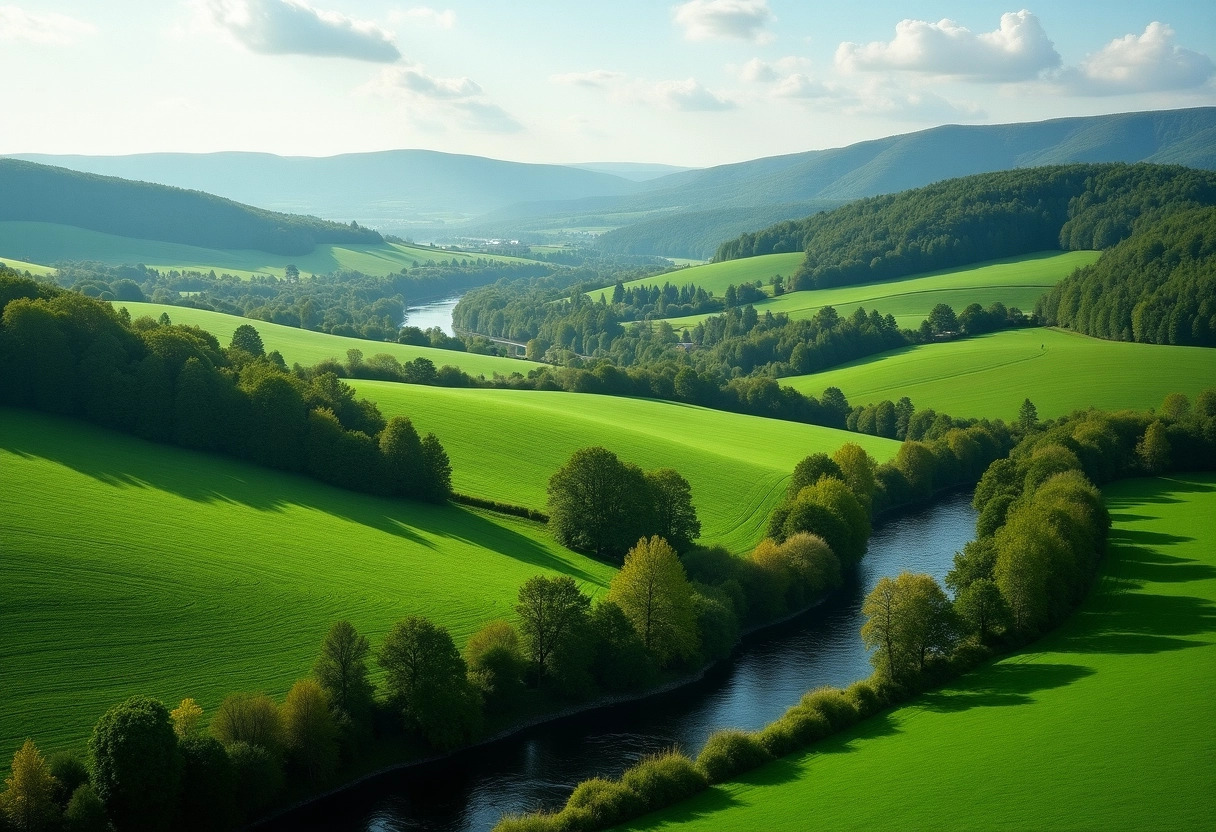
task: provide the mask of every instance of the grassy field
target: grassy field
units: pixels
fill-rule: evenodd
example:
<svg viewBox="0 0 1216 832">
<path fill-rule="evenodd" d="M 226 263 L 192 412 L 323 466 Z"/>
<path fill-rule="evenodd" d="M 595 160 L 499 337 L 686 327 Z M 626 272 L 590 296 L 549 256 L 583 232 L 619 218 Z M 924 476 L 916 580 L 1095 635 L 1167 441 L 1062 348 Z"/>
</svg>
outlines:
<svg viewBox="0 0 1216 832">
<path fill-rule="evenodd" d="M 392 623 L 409 614 L 423 614 L 450 628 L 459 646 L 486 620 L 510 615 L 519 585 L 536 573 L 570 574 L 593 594 L 604 588 L 615 570 L 557 547 L 542 526 L 467 510 L 362 496 L 324 486 L 311 480 L 139 440 L 42 414 L 0 409 L 0 650 L 0 751 L 10 755 L 27 735 L 35 737 L 43 751 L 82 745 L 97 718 L 111 705 L 137 692 L 173 702 L 192 695 L 210 712 L 227 692 L 261 689 L 279 696 L 309 670 L 329 624 L 346 617 L 376 645 Z"/>
<path fill-rule="evenodd" d="M 17 260 L 10 258 L 0 259 L 0 264 L 21 272 L 28 272 L 35 276 L 52 276 L 57 270 L 48 266 Z"/>
<path fill-rule="evenodd" d="M 283 276 L 286 265 L 295 264 L 302 274 L 326 274 L 339 269 L 351 269 L 375 276 L 390 274 L 419 264 L 456 258 L 471 259 L 483 258 L 497 261 L 528 262 L 521 259 L 496 255 L 467 254 L 422 246 L 388 243 L 377 245 L 317 245 L 309 255 L 281 256 L 253 250 L 221 250 L 117 236 L 70 226 L 45 223 L 7 221 L 0 223 L 0 260 L 10 256 L 27 262 L 49 265 L 59 261 L 92 260 L 114 265 L 142 264 L 162 270 L 214 271 L 247 278 L 256 274 Z"/>
<path fill-rule="evenodd" d="M 347 349 L 360 349 L 366 358 L 381 353 L 389 353 L 404 363 L 419 357 L 429 358 L 437 368 L 446 365 L 456 366 L 473 376 L 484 375 L 489 378 L 496 372 L 505 376 L 517 372 L 524 374 L 542 365 L 521 359 L 479 355 L 468 353 L 331 335 L 204 310 L 148 303 L 114 302 L 115 307 L 126 307 L 134 319 L 146 315 L 156 318 L 166 312 L 173 323 L 196 325 L 216 335 L 222 346 L 227 346 L 235 329 L 246 322 L 257 328 L 267 351 L 278 350 L 289 366 L 294 363 L 312 365 L 324 359 L 334 358 L 345 362 Z"/>
<path fill-rule="evenodd" d="M 1216 474 L 1117 483 L 1105 493 L 1115 523 L 1101 581 L 1081 610 L 1062 627 L 1027 650 L 964 677 L 959 683 L 864 723 L 805 754 L 794 755 L 627 827 L 636 830 L 888 830 L 1210 830 L 1216 827 L 1216 701 L 1211 692 L 1216 673 L 1216 513 Z"/>
<path fill-rule="evenodd" d="M 856 440 L 881 462 L 891 458 L 898 449 L 896 442 L 819 427 L 651 400 L 545 391 L 479 390 L 438 388 L 356 380 L 353 385 L 364 396 L 377 402 L 385 415 L 408 414 L 420 430 L 436 432 L 452 460 L 454 488 L 460 492 L 543 509 L 548 479 L 578 448 L 599 444 L 645 469 L 672 467 L 688 478 L 702 524 L 702 538 L 741 552 L 757 543 L 772 508 L 783 494 L 787 480 L 798 460 L 815 451 L 833 452 L 843 443 Z"/>
<path fill-rule="evenodd" d="M 1110 341 L 1091 338 L 1064 330 L 1036 328 L 1001 332 L 958 341 L 909 347 L 859 360 L 825 372 L 780 379 L 781 383 L 818 397 L 828 386 L 838 386 L 854 406 L 908 395 L 918 408 L 931 408 L 956 416 L 1014 419 L 1023 400 L 1029 396 L 1042 418 L 1051 418 L 1093 405 L 1104 410 L 1157 408 L 1168 393 L 1180 391 L 1191 396 L 1216 384 L 1216 350 Z"/>
<path fill-rule="evenodd" d="M 648 286 L 669 283 L 679 287 L 694 283 L 721 298 L 729 285 L 736 285 L 762 280 L 766 286 L 773 276 L 779 274 L 787 279 L 798 268 L 805 256 L 803 252 L 795 252 L 762 256 L 693 266 L 653 277 L 644 278 L 624 283 L 624 287 Z M 596 290 L 587 294 L 597 300 L 601 290 Z M 612 287 L 607 287 L 610 296 Z"/>
<path fill-rule="evenodd" d="M 810 318 L 824 306 L 832 306 L 844 317 L 859 307 L 893 315 L 902 328 L 917 328 L 937 303 L 947 303 L 958 313 L 971 303 L 979 303 L 985 308 L 997 301 L 1029 313 L 1042 293 L 1077 268 L 1093 263 L 1101 253 L 1094 251 L 1057 252 L 1039 253 L 913 276 L 887 282 L 789 293 L 754 304 L 758 312 L 786 313 L 792 319 Z M 677 328 L 694 326 L 707 315 L 667 319 Z"/>
</svg>

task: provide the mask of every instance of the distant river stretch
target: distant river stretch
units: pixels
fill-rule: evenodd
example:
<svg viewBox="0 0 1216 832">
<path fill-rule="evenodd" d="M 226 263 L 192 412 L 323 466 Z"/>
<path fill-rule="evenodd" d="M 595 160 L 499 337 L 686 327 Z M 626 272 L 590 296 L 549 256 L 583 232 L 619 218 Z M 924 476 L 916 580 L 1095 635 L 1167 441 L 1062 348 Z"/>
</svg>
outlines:
<svg viewBox="0 0 1216 832">
<path fill-rule="evenodd" d="M 871 538 L 867 554 L 842 590 L 827 603 L 796 620 L 747 638 L 732 662 L 704 681 L 658 698 L 589 713 L 529 730 L 487 748 L 470 751 L 441 762 L 385 775 L 295 812 L 263 827 L 264 832 L 432 830 L 447 832 L 486 832 L 504 812 L 560 807 L 576 783 L 595 775 L 615 776 L 645 755 L 675 746 L 695 755 L 711 732 L 726 727 L 756 730 L 779 716 L 807 690 L 823 685 L 845 686 L 869 675 L 871 668 L 859 636 L 862 599 L 880 578 L 905 570 L 930 573 L 941 581 L 951 566 L 953 554 L 973 537 L 975 518 L 967 492 L 885 523 Z"/>
<path fill-rule="evenodd" d="M 445 334 L 451 336 L 455 335 L 452 328 L 452 312 L 462 296 L 456 296 L 439 301 L 407 308 L 405 326 L 417 327 L 423 330 L 438 326 Z"/>
</svg>

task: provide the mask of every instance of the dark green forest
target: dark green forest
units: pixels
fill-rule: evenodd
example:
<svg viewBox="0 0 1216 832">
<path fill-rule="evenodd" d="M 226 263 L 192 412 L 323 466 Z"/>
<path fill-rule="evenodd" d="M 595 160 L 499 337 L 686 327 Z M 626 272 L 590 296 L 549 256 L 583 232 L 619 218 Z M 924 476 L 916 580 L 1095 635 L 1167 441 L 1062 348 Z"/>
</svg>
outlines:
<svg viewBox="0 0 1216 832">
<path fill-rule="evenodd" d="M 1184 209 L 1154 222 L 1143 224 L 1130 236 L 1105 253 L 1101 259 L 1057 284 L 1039 302 L 1035 311 L 1047 324 L 1068 327 L 1090 336 L 1118 340 L 1177 345 L 1216 346 L 1216 207 Z"/>
<path fill-rule="evenodd" d="M 1216 173 L 1175 166 L 1108 164 L 1035 168 L 969 176 L 896 194 L 865 199 L 798 221 L 781 223 L 721 244 L 714 259 L 727 260 L 779 252 L 806 251 L 806 260 L 790 281 L 789 290 L 809 289 L 871 282 L 1050 249 L 1108 249 L 1138 230 L 1178 211 L 1216 204 Z"/>
<path fill-rule="evenodd" d="M 286 256 L 308 254 L 318 243 L 382 243 L 381 234 L 353 223 L 346 225 L 311 217 L 267 211 L 202 192 L 85 173 L 11 159 L 0 159 L 0 192 L 6 196 L 0 203 L 0 221 L 29 221 L 64 224 L 115 235 L 219 249 L 253 249 Z"/>
</svg>

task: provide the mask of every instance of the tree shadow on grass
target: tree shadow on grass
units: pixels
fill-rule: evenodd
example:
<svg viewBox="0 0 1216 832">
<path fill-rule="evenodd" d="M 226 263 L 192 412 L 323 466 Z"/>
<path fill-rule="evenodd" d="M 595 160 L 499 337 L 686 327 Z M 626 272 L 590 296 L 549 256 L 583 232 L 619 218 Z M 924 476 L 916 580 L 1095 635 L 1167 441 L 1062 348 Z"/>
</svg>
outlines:
<svg viewBox="0 0 1216 832">
<path fill-rule="evenodd" d="M 364 495 L 332 487 L 304 476 L 261 467 L 246 462 L 150 442 L 74 420 L 14 409 L 0 409 L 0 450 L 25 459 L 43 459 L 65 467 L 112 487 L 159 490 L 198 503 L 231 503 L 264 512 L 282 512 L 293 506 L 320 512 L 382 532 L 434 550 L 443 546 L 433 538 L 457 540 L 545 569 L 562 572 L 583 581 L 596 582 L 597 578 L 510 527 L 465 508 Z"/>
<path fill-rule="evenodd" d="M 966 687 L 929 692 L 918 698 L 915 704 L 929 711 L 948 713 L 964 711 L 974 707 L 1026 705 L 1034 702 L 1033 693 L 1066 686 L 1095 673 L 1092 668 L 1071 664 L 1059 664 L 1006 662 L 993 665 L 970 679 Z"/>
<path fill-rule="evenodd" d="M 708 818 L 723 810 L 743 805 L 740 801 L 722 786 L 713 786 L 689 799 L 681 801 L 673 806 L 659 810 L 622 826 L 631 830 L 651 830 Z M 780 761 L 768 765 L 763 770 L 781 765 Z"/>
</svg>

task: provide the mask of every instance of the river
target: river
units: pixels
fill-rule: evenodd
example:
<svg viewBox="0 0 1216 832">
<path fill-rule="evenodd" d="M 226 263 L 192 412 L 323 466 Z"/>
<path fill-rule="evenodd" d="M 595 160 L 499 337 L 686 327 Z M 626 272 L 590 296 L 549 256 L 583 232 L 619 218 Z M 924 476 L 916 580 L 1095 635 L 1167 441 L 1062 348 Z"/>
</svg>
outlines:
<svg viewBox="0 0 1216 832">
<path fill-rule="evenodd" d="M 408 307 L 406 311 L 406 320 L 402 326 L 418 327 L 423 330 L 434 327 L 438 327 L 449 336 L 453 336 L 452 321 L 452 313 L 461 296 L 452 297 L 414 307 Z"/>
<path fill-rule="evenodd" d="M 396 830 L 426 830 L 436 832 L 485 832 L 505 813 L 561 806 L 575 784 L 594 775 L 615 776 L 644 755 L 676 746 L 694 755 L 712 731 L 726 727 L 757 729 L 778 717 L 807 690 L 823 685 L 845 686 L 869 675 L 871 668 L 859 635 L 862 599 L 879 579 L 905 570 L 928 573 L 942 580 L 952 564 L 952 555 L 973 537 L 975 520 L 968 493 L 957 493 L 929 507 L 887 521 L 872 535 L 866 556 L 840 592 L 807 615 L 748 637 L 733 659 L 698 683 L 656 698 L 583 714 L 529 730 L 485 748 L 472 750 L 443 761 L 384 775 L 303 808 L 262 827 L 263 832 L 294 830 L 340 830 L 344 832 L 392 832 Z"/>
</svg>

